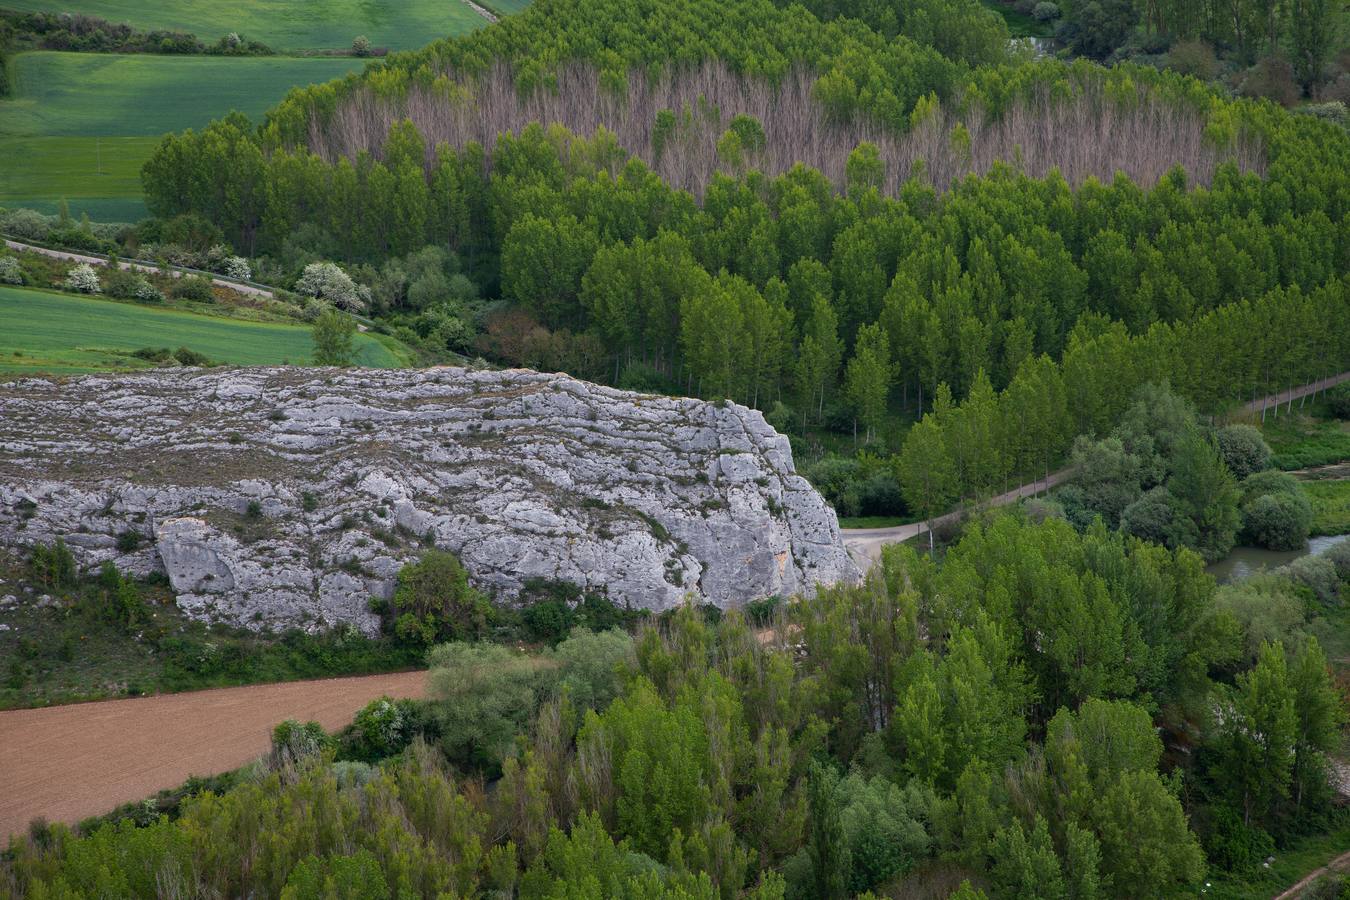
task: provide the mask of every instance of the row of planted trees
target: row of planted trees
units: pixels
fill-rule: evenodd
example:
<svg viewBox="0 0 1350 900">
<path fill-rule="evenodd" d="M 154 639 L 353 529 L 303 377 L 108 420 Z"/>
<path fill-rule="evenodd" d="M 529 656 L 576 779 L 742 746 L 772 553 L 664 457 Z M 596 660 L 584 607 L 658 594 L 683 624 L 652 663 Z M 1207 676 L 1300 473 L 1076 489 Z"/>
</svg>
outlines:
<svg viewBox="0 0 1350 900">
<path fill-rule="evenodd" d="M 995 392 L 986 378 L 980 377 L 964 402 L 952 403 L 949 391 L 940 388 L 935 406 L 909 433 L 895 462 L 906 498 L 914 511 L 925 518 L 946 511 L 955 501 L 992 496 L 1010 485 L 1045 478 L 1065 456 L 1077 435 L 1107 433 L 1145 384 L 1165 382 L 1206 410 L 1272 393 L 1350 370 L 1350 341 L 1345 330 L 1328 326 L 1350 315 L 1350 287 L 1343 278 L 1307 294 L 1295 289 L 1275 291 L 1255 301 L 1224 306 L 1192 322 L 1154 326 L 1142 335 L 1131 335 L 1118 325 L 1073 333 L 1060 364 L 1043 356 L 1026 362 L 1003 392 Z"/>
</svg>

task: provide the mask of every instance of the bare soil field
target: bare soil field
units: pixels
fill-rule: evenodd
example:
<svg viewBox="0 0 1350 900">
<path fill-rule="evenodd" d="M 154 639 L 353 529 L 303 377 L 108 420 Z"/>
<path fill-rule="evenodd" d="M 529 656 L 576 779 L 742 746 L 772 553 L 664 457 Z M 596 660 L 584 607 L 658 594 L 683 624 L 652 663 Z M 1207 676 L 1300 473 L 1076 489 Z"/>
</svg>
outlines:
<svg viewBox="0 0 1350 900">
<path fill-rule="evenodd" d="M 252 686 L 46 708 L 0 712 L 0 846 L 7 842 L 8 835 L 21 832 L 35 816 L 71 823 L 180 784 L 190 776 L 215 774 L 241 766 L 268 750 L 272 726 L 285 719 L 315 720 L 331 731 L 347 724 L 362 705 L 381 696 L 423 697 L 426 672 L 416 672 Z"/>
</svg>

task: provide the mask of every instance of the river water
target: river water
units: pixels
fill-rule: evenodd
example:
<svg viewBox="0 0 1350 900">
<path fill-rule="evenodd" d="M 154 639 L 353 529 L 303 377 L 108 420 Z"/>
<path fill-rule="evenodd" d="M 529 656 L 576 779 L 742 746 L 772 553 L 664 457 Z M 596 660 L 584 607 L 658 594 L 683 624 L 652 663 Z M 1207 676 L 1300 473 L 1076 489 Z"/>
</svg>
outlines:
<svg viewBox="0 0 1350 900">
<path fill-rule="evenodd" d="M 1322 536 L 1311 538 L 1302 550 L 1277 551 L 1239 546 L 1226 558 L 1206 568 L 1220 583 L 1241 581 L 1263 568 L 1272 569 L 1284 565 L 1304 556 L 1321 554 L 1337 544 L 1350 539 L 1350 534 L 1332 536 Z"/>
</svg>

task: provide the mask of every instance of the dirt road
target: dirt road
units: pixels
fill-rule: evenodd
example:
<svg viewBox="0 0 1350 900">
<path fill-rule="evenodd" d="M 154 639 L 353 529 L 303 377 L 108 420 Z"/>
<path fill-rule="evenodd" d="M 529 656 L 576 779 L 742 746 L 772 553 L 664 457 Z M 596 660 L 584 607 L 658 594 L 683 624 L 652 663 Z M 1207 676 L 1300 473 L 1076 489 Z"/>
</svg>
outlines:
<svg viewBox="0 0 1350 900">
<path fill-rule="evenodd" d="M 926 533 L 930 530 L 929 525 L 938 528 L 957 519 L 962 513 L 956 511 L 937 518 L 930 523 L 917 523 L 889 528 L 873 529 L 842 529 L 842 534 L 850 555 L 864 572 L 879 560 L 881 549 L 885 544 L 902 542 Z M 1291 405 L 1293 401 L 1350 380 L 1350 371 L 1251 401 L 1242 407 L 1242 412 L 1252 414 L 1268 409 L 1273 411 L 1281 404 Z M 1001 506 L 1057 486 L 1071 476 L 1071 469 L 1062 469 L 1034 482 L 1022 486 L 986 501 L 984 506 Z"/>
<path fill-rule="evenodd" d="M 1341 872 L 1350 867 L 1350 851 L 1333 860 L 1326 865 L 1314 871 L 1291 887 L 1277 895 L 1273 900 L 1293 900 L 1301 895 L 1301 893 L 1320 877 L 1326 874 Z"/>
<path fill-rule="evenodd" d="M 1281 403 L 1291 407 L 1293 401 L 1330 388 L 1350 380 L 1350 372 L 1344 372 L 1315 382 L 1298 386 L 1269 396 L 1253 400 L 1242 407 L 1242 412 L 1252 414 L 1268 410 L 1278 416 Z"/>
<path fill-rule="evenodd" d="M 853 559 L 865 570 L 880 560 L 881 548 L 886 544 L 902 542 L 929 532 L 931 526 L 936 529 L 956 520 L 962 515 L 962 511 L 956 511 L 936 518 L 929 523 L 915 523 L 891 528 L 869 529 L 841 529 L 845 545 Z M 1051 473 L 1048 477 L 1024 485 L 985 501 L 984 506 L 1002 506 L 1055 487 L 1069 478 L 1072 472 L 1069 468 Z"/>
<path fill-rule="evenodd" d="M 421 697 L 425 687 L 424 671 L 394 674 L 253 686 L 36 709 L 0 712 L 0 847 L 35 816 L 71 823 L 180 784 L 190 775 L 209 775 L 236 768 L 268 750 L 271 727 L 284 719 L 315 720 L 331 730 L 347 724 L 360 707 L 379 696 Z"/>
<path fill-rule="evenodd" d="M 5 239 L 3 244 L 12 249 L 36 253 L 53 258 L 102 266 L 108 264 L 108 258 L 57 250 Z M 247 295 L 251 295 L 274 300 L 274 294 L 271 290 L 231 280 L 212 276 L 211 280 L 213 284 Z M 161 271 L 161 266 L 135 262 L 119 261 L 119 269 L 152 272 Z M 170 267 L 166 273 L 175 278 L 182 277 L 185 272 Z"/>
</svg>

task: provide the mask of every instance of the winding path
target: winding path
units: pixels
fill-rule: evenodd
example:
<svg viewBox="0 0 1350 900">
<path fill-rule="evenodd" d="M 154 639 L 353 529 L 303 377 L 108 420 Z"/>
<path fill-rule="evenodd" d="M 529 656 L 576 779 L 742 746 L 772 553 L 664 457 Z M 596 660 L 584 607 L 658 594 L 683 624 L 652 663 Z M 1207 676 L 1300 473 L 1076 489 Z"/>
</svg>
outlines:
<svg viewBox="0 0 1350 900">
<path fill-rule="evenodd" d="M 959 520 L 966 511 L 958 509 L 930 521 L 877 529 L 841 529 L 846 548 L 864 573 L 880 559 L 881 548 L 887 544 L 903 542 Z M 1279 406 L 1340 384 L 1350 380 L 1350 370 L 1333 376 L 1253 400 L 1240 408 L 1240 413 L 1253 414 L 1275 409 Z M 1065 467 L 1045 477 L 989 499 L 980 504 L 985 507 L 995 507 L 1009 504 L 1057 486 L 1072 476 L 1072 469 Z"/>
<path fill-rule="evenodd" d="M 1277 895 L 1273 900 L 1291 900 L 1299 896 L 1319 878 L 1325 874 L 1338 873 L 1350 868 L 1350 852 L 1346 852 L 1309 874 L 1292 886 Z"/>
<path fill-rule="evenodd" d="M 35 253 L 53 258 L 95 265 L 106 266 L 109 261 L 106 257 L 89 255 L 53 249 L 11 240 L 5 238 L 4 245 L 12 249 Z M 244 294 L 270 299 L 276 299 L 272 290 L 218 277 L 212 275 L 211 280 L 213 284 Z M 194 273 L 171 267 L 167 271 L 161 266 L 139 262 L 119 261 L 119 269 L 149 272 L 163 272 L 175 278 Z"/>
</svg>

